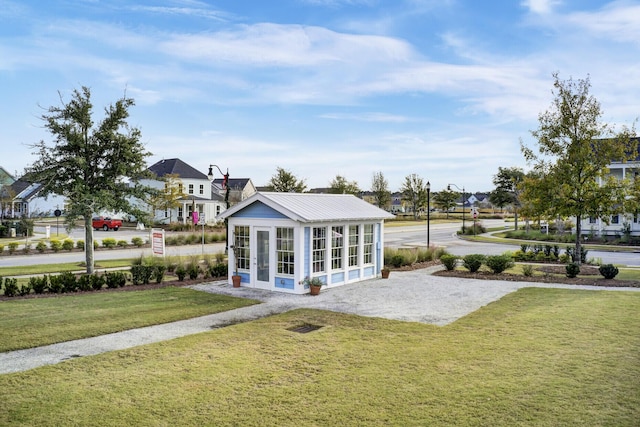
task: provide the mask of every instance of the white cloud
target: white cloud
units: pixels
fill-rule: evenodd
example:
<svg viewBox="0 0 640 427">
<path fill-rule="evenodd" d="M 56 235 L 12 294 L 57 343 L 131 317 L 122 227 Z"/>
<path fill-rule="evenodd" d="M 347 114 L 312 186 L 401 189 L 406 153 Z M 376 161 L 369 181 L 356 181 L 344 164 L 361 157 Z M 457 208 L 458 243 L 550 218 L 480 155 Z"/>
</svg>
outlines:
<svg viewBox="0 0 640 427">
<path fill-rule="evenodd" d="M 543 15 L 551 13 L 557 5 L 561 4 L 561 0 L 524 0 L 521 4 L 531 12 L 535 14 L 539 14 Z"/>
</svg>

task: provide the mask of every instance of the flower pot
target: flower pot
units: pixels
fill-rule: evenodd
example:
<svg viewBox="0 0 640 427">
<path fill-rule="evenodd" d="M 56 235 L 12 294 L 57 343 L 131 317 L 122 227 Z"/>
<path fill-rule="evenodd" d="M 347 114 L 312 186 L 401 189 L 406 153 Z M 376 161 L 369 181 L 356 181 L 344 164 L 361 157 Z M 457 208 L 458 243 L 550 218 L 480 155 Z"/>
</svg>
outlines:
<svg viewBox="0 0 640 427">
<path fill-rule="evenodd" d="M 233 275 L 232 278 L 233 287 L 240 287 L 241 285 L 241 276 L 237 275 Z"/>
<path fill-rule="evenodd" d="M 383 279 L 387 279 L 389 277 L 390 271 L 391 270 L 386 269 L 382 269 L 384 270 L 381 270 L 382 277 Z"/>
<path fill-rule="evenodd" d="M 321 287 L 321 286 L 314 285 L 310 285 L 310 294 L 313 295 L 319 295 Z"/>
</svg>

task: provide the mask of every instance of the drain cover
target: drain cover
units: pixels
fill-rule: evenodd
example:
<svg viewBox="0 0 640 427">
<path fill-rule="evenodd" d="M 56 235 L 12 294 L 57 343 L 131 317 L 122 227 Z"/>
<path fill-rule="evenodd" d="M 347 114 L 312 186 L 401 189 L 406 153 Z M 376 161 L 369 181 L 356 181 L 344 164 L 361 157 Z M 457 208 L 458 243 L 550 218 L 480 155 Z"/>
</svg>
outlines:
<svg viewBox="0 0 640 427">
<path fill-rule="evenodd" d="M 319 329 L 323 327 L 322 326 L 309 324 L 304 324 L 302 325 L 289 328 L 287 329 L 290 331 L 300 333 L 308 333 Z"/>
</svg>

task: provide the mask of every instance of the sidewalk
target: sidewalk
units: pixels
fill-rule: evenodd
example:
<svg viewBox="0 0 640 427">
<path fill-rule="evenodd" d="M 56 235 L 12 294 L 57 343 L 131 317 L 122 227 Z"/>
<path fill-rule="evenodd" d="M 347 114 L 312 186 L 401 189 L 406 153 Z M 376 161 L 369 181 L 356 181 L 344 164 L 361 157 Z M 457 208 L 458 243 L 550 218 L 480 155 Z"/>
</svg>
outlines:
<svg viewBox="0 0 640 427">
<path fill-rule="evenodd" d="M 393 271 L 389 279 L 376 279 L 322 290 L 320 296 L 296 295 L 245 288 L 234 288 L 223 282 L 215 282 L 191 286 L 197 290 L 259 300 L 261 304 L 181 321 L 136 329 L 90 338 L 55 344 L 36 348 L 0 353 L 0 374 L 24 371 L 41 366 L 56 364 L 66 360 L 168 340 L 242 322 L 249 321 L 298 308 L 312 308 L 371 317 L 376 317 L 444 326 L 512 292 L 525 287 L 536 287 L 616 291 L 640 291 L 638 288 L 603 288 L 599 287 L 486 280 L 445 278 L 431 275 L 432 269 L 402 272 Z"/>
</svg>

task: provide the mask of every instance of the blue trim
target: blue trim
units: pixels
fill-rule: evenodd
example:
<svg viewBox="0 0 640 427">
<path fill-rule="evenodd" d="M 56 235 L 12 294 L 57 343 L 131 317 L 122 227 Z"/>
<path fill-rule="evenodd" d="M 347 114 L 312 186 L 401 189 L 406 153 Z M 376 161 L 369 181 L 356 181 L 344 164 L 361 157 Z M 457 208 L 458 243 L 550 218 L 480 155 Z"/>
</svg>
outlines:
<svg viewBox="0 0 640 427">
<path fill-rule="evenodd" d="M 291 278 L 276 277 L 275 280 L 275 287 L 278 288 L 285 289 L 289 289 L 293 290 L 295 287 L 295 283 L 293 279 Z"/>
<path fill-rule="evenodd" d="M 334 283 L 344 282 L 345 275 L 344 272 L 339 272 L 337 273 L 333 273 L 331 276 L 331 281 L 332 285 Z"/>
<path fill-rule="evenodd" d="M 257 201 L 232 215 L 232 217 L 237 218 L 246 218 L 269 219 L 287 219 L 288 217 L 261 202 Z"/>
<path fill-rule="evenodd" d="M 304 277 L 310 277 L 311 265 L 310 243 L 311 235 L 311 231 L 310 227 L 305 227 L 304 230 L 303 246 L 304 244 L 303 253 L 304 265 L 303 269 L 304 273 Z"/>
<path fill-rule="evenodd" d="M 371 277 L 376 275 L 375 272 L 375 268 L 374 266 L 364 267 L 364 273 L 363 277 L 368 278 L 366 277 Z"/>
<path fill-rule="evenodd" d="M 354 270 L 350 270 L 348 274 L 349 280 L 351 280 L 358 279 L 360 276 L 360 270 L 358 269 Z"/>
<path fill-rule="evenodd" d="M 250 274 L 248 273 L 239 272 L 241 273 L 237 274 L 241 276 L 241 283 L 250 283 Z"/>
</svg>

